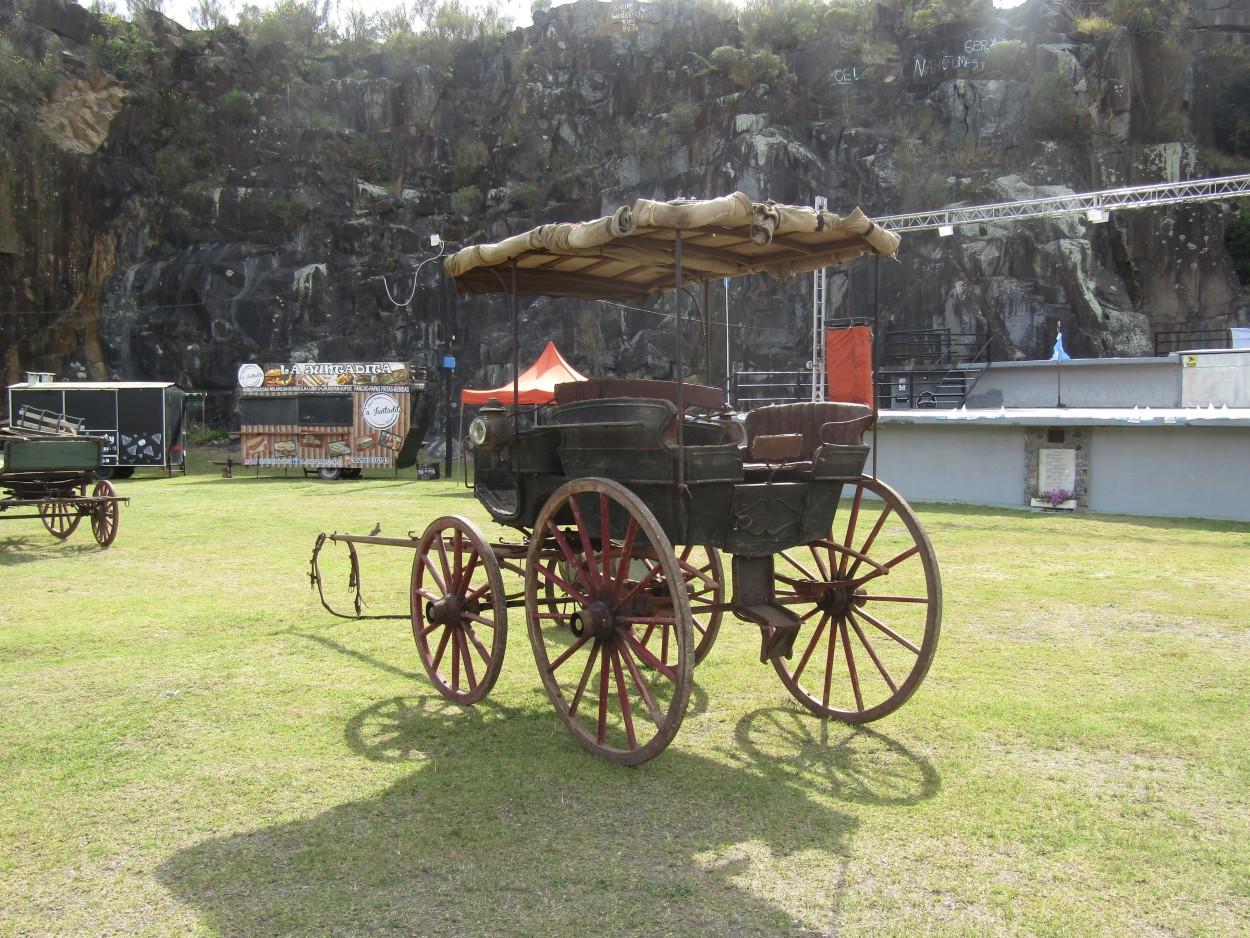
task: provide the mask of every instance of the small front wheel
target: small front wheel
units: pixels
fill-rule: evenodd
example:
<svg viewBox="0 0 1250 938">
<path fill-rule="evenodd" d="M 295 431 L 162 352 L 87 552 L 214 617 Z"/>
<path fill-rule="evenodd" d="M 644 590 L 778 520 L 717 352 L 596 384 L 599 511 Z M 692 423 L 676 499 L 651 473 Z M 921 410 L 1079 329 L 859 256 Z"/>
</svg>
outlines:
<svg viewBox="0 0 1250 938">
<path fill-rule="evenodd" d="M 792 657 L 771 659 L 783 683 L 800 703 L 817 715 L 850 723 L 866 723 L 893 712 L 910 698 L 927 673 L 937 648 L 941 620 L 942 592 L 936 557 L 928 538 L 910 506 L 893 489 L 878 480 L 864 477 L 844 495 L 830 536 L 774 556 L 775 599 L 801 616 L 802 629 L 794 643 Z"/>
<path fill-rule="evenodd" d="M 92 497 L 109 500 L 99 502 L 91 511 L 91 520 L 93 535 L 101 547 L 109 547 L 117 537 L 119 514 L 119 504 L 116 500 L 116 491 L 108 480 L 99 480 L 92 491 Z"/>
<path fill-rule="evenodd" d="M 502 577 L 497 559 L 481 531 L 470 520 L 456 516 L 444 516 L 428 524 L 414 557 L 411 582 L 411 617 L 414 636 L 423 666 L 443 697 L 462 704 L 473 704 L 486 696 L 497 680 L 503 663 L 507 631 L 507 608 Z"/>
<path fill-rule="evenodd" d="M 329 481 L 337 480 L 341 477 L 343 470 L 339 468 L 323 467 L 317 470 L 318 477 L 324 480 Z"/>
</svg>

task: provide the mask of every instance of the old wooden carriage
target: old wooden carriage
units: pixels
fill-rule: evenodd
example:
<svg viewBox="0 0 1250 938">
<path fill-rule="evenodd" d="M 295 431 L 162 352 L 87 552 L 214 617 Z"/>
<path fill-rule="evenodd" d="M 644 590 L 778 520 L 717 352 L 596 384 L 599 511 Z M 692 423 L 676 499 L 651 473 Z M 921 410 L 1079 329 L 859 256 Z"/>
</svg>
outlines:
<svg viewBox="0 0 1250 938">
<path fill-rule="evenodd" d="M 557 712 L 581 745 L 607 759 L 632 765 L 650 759 L 671 743 L 687 710 L 695 665 L 706 657 L 728 612 L 761 630 L 761 661 L 770 664 L 793 696 L 816 715 L 856 723 L 878 719 L 903 705 L 922 681 L 935 654 L 941 619 L 941 586 L 934 550 L 912 510 L 896 492 L 864 472 L 869 449 L 863 438 L 876 419 L 871 403 L 814 401 L 761 407 L 738 417 L 720 390 L 683 381 L 681 328 L 676 330 L 677 381 L 596 380 L 559 385 L 550 407 L 485 406 L 471 426 L 475 494 L 494 520 L 518 532 L 516 540 L 491 540 L 467 517 L 439 517 L 411 540 L 333 534 L 333 540 L 412 546 L 411 619 L 421 661 L 438 690 L 450 700 L 473 704 L 491 691 L 504 660 L 509 609 L 522 606 L 540 677 Z M 631 300 L 725 277 L 759 272 L 781 276 L 837 265 L 864 254 L 892 255 L 900 240 L 856 211 L 845 218 L 803 207 L 754 203 L 740 193 L 714 201 L 639 202 L 604 219 L 577 225 L 547 225 L 497 244 L 468 248 L 449 258 L 444 269 L 465 292 L 507 292 L 517 324 L 516 298 L 531 295 Z M 520 590 L 505 590 L 504 571 L 522 578 Z"/>
<path fill-rule="evenodd" d="M 101 547 L 109 547 L 117 536 L 120 504 L 130 499 L 118 496 L 109 480 L 96 480 L 95 473 L 100 464 L 101 439 L 84 433 L 64 416 L 24 407 L 21 416 L 14 426 L 0 428 L 0 513 L 17 512 L 8 518 L 39 518 L 50 533 L 60 539 L 68 538 L 84 518 L 89 519 L 94 537 Z"/>
</svg>

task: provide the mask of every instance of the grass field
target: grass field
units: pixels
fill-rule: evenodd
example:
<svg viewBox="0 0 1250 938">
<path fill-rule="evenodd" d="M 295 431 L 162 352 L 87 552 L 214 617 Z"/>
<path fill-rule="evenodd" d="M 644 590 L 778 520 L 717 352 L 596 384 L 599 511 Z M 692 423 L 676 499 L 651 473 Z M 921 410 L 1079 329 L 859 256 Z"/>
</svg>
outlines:
<svg viewBox="0 0 1250 938">
<path fill-rule="evenodd" d="M 404 620 L 349 621 L 328 615 L 309 586 L 309 557 L 319 531 L 404 534 L 443 514 L 465 514 L 495 534 L 479 504 L 458 482 L 384 478 L 335 483 L 274 476 L 224 478 L 199 452 L 187 477 L 129 479 L 116 544 L 101 551 L 85 528 L 59 543 L 35 520 L 0 521 L 0 935 L 784 936 L 789 935 L 1244 935 L 1250 932 L 1250 525 L 917 505 L 940 559 L 946 601 L 939 655 L 918 694 L 894 715 L 862 729 L 821 722 L 799 707 L 758 657 L 758 629 L 730 618 L 697 677 L 689 711 L 675 742 L 655 760 L 630 770 L 592 757 L 559 723 L 537 676 L 521 610 L 513 610 L 504 674 L 483 704 L 461 709 L 433 693 Z M 409 550 L 362 548 L 366 613 L 406 612 Z M 334 600 L 347 609 L 345 553 L 327 551 L 323 563 Z"/>
</svg>

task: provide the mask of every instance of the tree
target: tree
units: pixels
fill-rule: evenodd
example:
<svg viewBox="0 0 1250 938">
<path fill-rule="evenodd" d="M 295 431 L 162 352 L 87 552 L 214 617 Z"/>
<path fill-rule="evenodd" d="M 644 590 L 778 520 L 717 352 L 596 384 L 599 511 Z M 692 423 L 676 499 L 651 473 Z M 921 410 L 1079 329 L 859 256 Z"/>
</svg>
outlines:
<svg viewBox="0 0 1250 938">
<path fill-rule="evenodd" d="M 161 12 L 163 7 L 163 0 L 127 0 L 127 4 L 130 15 L 131 22 L 138 22 L 145 17 L 148 12 Z"/>
<path fill-rule="evenodd" d="M 221 0 L 197 0 L 189 13 L 192 25 L 198 29 L 210 30 L 229 23 L 228 15 L 222 4 Z"/>
</svg>

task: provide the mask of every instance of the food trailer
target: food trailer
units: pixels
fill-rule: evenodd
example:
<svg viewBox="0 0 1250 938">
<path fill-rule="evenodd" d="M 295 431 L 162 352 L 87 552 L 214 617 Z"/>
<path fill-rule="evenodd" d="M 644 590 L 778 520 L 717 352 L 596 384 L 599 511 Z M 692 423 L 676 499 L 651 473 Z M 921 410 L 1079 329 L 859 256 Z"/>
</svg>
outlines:
<svg viewBox="0 0 1250 938">
<path fill-rule="evenodd" d="M 425 370 L 394 362 L 242 364 L 238 372 L 241 459 L 245 466 L 299 468 L 325 479 L 358 478 L 365 468 L 399 469 L 415 465 L 426 427 L 425 394 L 427 383 Z"/>
<path fill-rule="evenodd" d="M 101 438 L 100 465 L 95 474 L 99 478 L 129 478 L 138 467 L 185 471 L 184 429 L 185 393 L 178 385 L 166 382 L 85 382 L 56 381 L 47 373 L 29 373 L 27 382 L 11 385 L 8 390 L 9 427 L 21 427 L 23 411 L 39 411 L 55 414 L 80 427 L 82 433 Z"/>
</svg>

